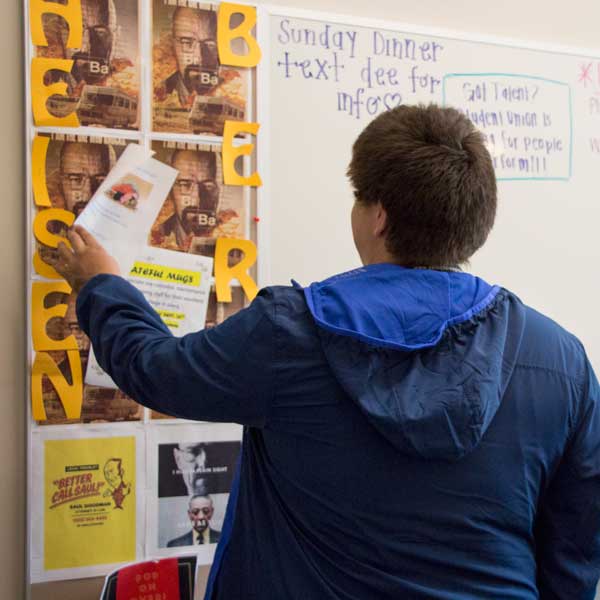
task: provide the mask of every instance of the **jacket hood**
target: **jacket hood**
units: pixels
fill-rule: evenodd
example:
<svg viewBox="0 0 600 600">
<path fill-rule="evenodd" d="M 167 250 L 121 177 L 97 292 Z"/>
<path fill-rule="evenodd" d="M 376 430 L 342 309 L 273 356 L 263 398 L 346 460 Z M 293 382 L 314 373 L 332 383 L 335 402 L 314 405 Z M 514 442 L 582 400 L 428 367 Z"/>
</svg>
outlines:
<svg viewBox="0 0 600 600">
<path fill-rule="evenodd" d="M 426 459 L 458 460 L 476 448 L 498 409 L 514 368 L 524 328 L 525 308 L 513 294 L 466 273 L 404 268 L 389 264 L 376 264 L 344 273 L 305 288 L 304 293 L 310 311 L 317 325 L 323 349 L 335 377 L 373 426 L 401 452 Z"/>
</svg>

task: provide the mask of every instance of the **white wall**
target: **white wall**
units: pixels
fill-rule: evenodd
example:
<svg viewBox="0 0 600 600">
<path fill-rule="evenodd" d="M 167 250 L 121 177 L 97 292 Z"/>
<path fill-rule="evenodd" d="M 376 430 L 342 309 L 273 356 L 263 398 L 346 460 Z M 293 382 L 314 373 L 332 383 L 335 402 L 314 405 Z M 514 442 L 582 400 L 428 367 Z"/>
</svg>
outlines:
<svg viewBox="0 0 600 600">
<path fill-rule="evenodd" d="M 24 536 L 25 403 L 23 382 L 25 377 L 24 339 L 25 284 L 24 279 L 24 211 L 22 111 L 23 68 L 21 32 L 22 28 L 20 0 L 3 2 L 0 35 L 3 51 L 0 56 L 3 92 L 0 96 L 0 116 L 2 127 L 0 146 L 0 180 L 2 184 L 3 224 L 0 245 L 2 260 L 3 292 L 0 296 L 0 304 L 6 338 L 0 349 L 0 396 L 3 418 L 0 422 L 0 480 L 3 486 L 0 501 L 0 530 L 3 534 L 0 549 L 0 563 L 2 567 L 2 598 L 17 600 L 24 598 Z M 409 3 L 401 0 L 274 0 L 271 4 L 355 15 L 494 35 L 532 41 L 595 48 L 600 47 L 598 28 L 600 21 L 600 3 L 593 0 L 572 0 L 567 3 L 556 0 L 504 0 L 500 2 L 475 2 L 471 0 L 421 0 Z M 68 587 L 37 597 L 85 600 L 98 598 L 100 584 L 88 581 L 79 585 L 72 581 Z"/>
</svg>

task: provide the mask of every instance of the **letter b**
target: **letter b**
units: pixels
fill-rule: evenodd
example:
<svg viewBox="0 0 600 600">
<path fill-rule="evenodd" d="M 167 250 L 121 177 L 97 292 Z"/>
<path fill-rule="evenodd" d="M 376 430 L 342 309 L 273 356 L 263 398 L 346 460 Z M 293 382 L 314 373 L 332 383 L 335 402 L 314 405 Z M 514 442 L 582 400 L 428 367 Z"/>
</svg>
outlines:
<svg viewBox="0 0 600 600">
<path fill-rule="evenodd" d="M 219 8 L 218 15 L 218 27 L 217 34 L 219 61 L 223 65 L 243 67 L 254 67 L 261 61 L 261 51 L 257 41 L 251 34 L 251 30 L 255 26 L 257 18 L 255 7 L 228 3 L 222 3 Z M 234 53 L 231 48 L 231 42 L 239 37 L 246 41 L 248 48 L 248 53 L 244 55 Z M 241 14 L 245 19 L 237 26 L 230 29 L 230 19 L 235 14 Z"/>
</svg>

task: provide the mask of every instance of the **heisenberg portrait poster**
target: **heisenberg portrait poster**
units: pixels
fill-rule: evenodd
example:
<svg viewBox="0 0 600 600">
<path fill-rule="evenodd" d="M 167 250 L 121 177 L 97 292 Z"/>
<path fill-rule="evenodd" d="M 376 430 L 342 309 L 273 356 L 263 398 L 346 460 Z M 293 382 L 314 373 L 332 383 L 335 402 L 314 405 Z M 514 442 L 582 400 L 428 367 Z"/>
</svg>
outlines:
<svg viewBox="0 0 600 600">
<path fill-rule="evenodd" d="M 220 65 L 217 50 L 217 6 L 190 2 L 181 2 L 181 7 L 171 0 L 153 0 L 153 58 L 152 74 L 153 96 L 153 130 L 159 132 L 188 133 L 221 136 L 225 120 L 242 121 L 247 120 L 247 75 L 244 70 Z"/>
<path fill-rule="evenodd" d="M 151 148 L 156 152 L 155 158 L 175 168 L 178 172 L 175 182 L 151 230 L 148 245 L 156 247 L 213 257 L 216 239 L 220 237 L 239 238 L 246 238 L 246 208 L 243 188 L 239 186 L 225 186 L 222 182 L 222 161 L 220 148 L 212 145 L 200 145 L 155 141 Z"/>
<path fill-rule="evenodd" d="M 81 125 L 126 129 L 139 129 L 139 89 L 140 85 L 139 66 L 138 0 L 81 0 L 83 23 L 83 36 L 81 48 L 75 49 L 67 48 L 68 26 L 64 19 L 55 14 L 44 14 L 43 27 L 48 45 L 37 47 L 35 55 L 39 57 L 74 60 L 71 72 L 51 71 L 46 75 L 45 86 L 61 81 L 67 84 L 67 96 L 52 96 L 48 102 L 48 111 L 58 117 L 63 117 L 75 111 Z"/>
</svg>

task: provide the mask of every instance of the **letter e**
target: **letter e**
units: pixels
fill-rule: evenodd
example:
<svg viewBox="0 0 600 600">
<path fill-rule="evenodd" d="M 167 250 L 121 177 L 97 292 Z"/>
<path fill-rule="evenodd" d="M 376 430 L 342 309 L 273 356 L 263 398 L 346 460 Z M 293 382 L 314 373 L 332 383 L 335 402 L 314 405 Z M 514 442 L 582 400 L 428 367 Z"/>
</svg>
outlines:
<svg viewBox="0 0 600 600">
<path fill-rule="evenodd" d="M 236 121 L 225 121 L 223 136 L 223 177 L 225 185 L 247 186 L 262 186 L 261 178 L 257 172 L 247 177 L 238 174 L 235 168 L 235 162 L 238 157 L 251 154 L 254 144 L 246 144 L 234 147 L 233 142 L 236 134 L 245 132 L 256 135 L 260 126 L 258 123 L 248 123 Z"/>
<path fill-rule="evenodd" d="M 79 120 L 75 111 L 73 111 L 64 117 L 56 117 L 49 112 L 46 105 L 48 99 L 54 95 L 61 95 L 66 96 L 67 86 L 66 82 L 57 82 L 50 85 L 44 85 L 44 77 L 47 72 L 51 70 L 59 70 L 68 73 L 70 72 L 74 62 L 73 60 L 37 57 L 32 59 L 31 66 L 31 98 L 34 123 L 37 126 L 79 127 Z"/>
<path fill-rule="evenodd" d="M 77 342 L 74 336 L 70 335 L 61 340 L 55 340 L 49 337 L 47 330 L 47 324 L 51 319 L 56 317 L 63 318 L 67 310 L 67 306 L 64 302 L 46 309 L 45 304 L 45 298 L 52 293 L 60 293 L 71 294 L 71 288 L 66 281 L 46 282 L 38 281 L 32 283 L 31 306 L 31 321 L 33 348 L 37 351 L 68 350 L 78 350 Z"/>
<path fill-rule="evenodd" d="M 50 2 L 42 0 L 30 0 L 30 27 L 32 43 L 37 46 L 49 46 L 43 30 L 43 22 L 42 15 L 46 13 L 51 13 L 59 15 L 64 18 L 69 27 L 69 32 L 66 47 L 72 49 L 78 49 L 82 47 L 83 27 L 83 18 L 81 4 L 81 0 L 69 0 L 64 4 L 60 4 L 56 2 Z"/>
<path fill-rule="evenodd" d="M 49 354 L 45 352 L 36 353 L 31 374 L 31 388 L 32 416 L 37 421 L 42 421 L 48 419 L 43 403 L 42 380 L 44 375 L 48 378 L 55 389 L 63 406 L 67 419 L 80 419 L 83 399 L 83 385 L 81 359 L 78 350 L 69 350 L 66 355 L 70 368 L 72 383 L 70 384 Z"/>
</svg>

